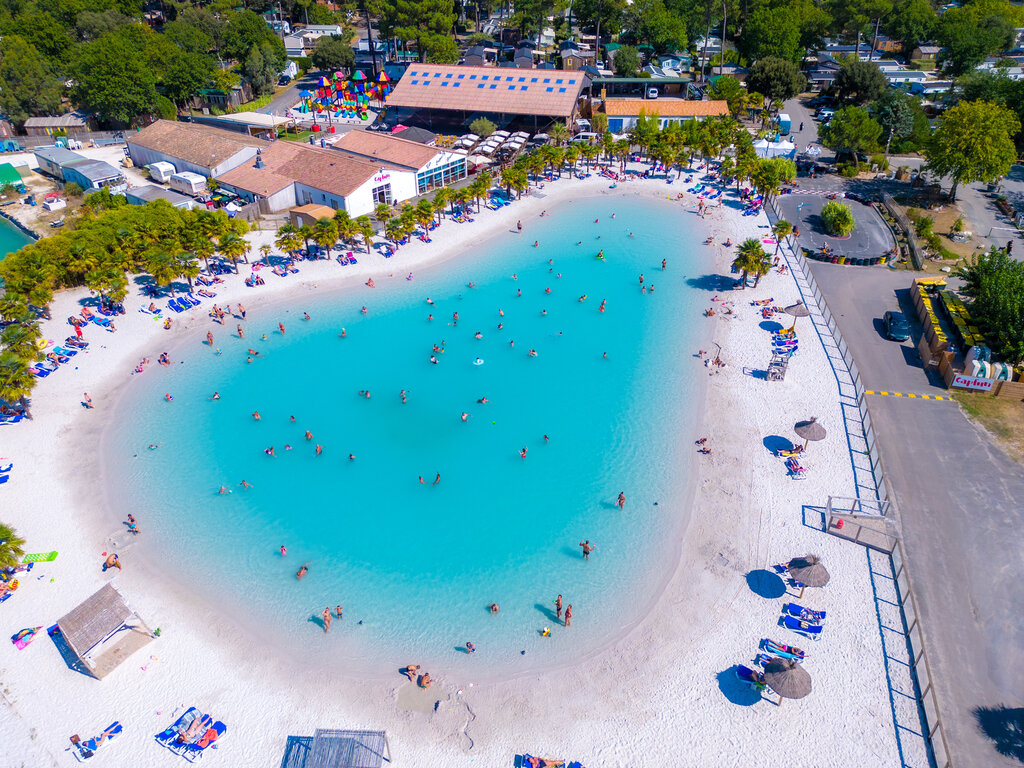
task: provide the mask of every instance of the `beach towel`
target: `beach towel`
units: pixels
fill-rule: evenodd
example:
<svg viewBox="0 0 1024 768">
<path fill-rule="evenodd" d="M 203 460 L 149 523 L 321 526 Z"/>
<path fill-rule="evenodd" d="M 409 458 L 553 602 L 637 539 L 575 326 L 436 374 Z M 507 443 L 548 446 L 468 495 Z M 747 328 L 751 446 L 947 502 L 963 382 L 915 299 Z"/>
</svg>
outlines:
<svg viewBox="0 0 1024 768">
<path fill-rule="evenodd" d="M 53 551 L 46 553 L 30 554 L 25 556 L 22 561 L 23 563 L 50 562 L 56 559 L 58 555 L 58 551 Z"/>
<path fill-rule="evenodd" d="M 17 649 L 21 650 L 28 646 L 35 638 L 37 634 L 42 628 L 41 626 L 37 627 L 23 629 L 12 636 L 12 642 Z"/>
</svg>

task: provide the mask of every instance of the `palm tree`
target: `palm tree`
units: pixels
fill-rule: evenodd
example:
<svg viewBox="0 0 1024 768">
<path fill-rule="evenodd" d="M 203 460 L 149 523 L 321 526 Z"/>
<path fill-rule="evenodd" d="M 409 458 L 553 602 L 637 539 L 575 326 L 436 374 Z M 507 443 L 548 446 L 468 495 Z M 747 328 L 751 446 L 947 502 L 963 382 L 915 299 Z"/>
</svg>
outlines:
<svg viewBox="0 0 1024 768">
<path fill-rule="evenodd" d="M 7 568 L 17 566 L 24 555 L 24 548 L 25 540 L 16 535 L 16 531 L 11 527 L 5 524 L 0 523 L 0 568 Z"/>
<path fill-rule="evenodd" d="M 222 255 L 233 263 L 235 274 L 238 274 L 238 261 L 250 248 L 249 243 L 242 237 L 232 232 L 228 232 L 223 235 L 218 242 L 217 249 Z"/>
<path fill-rule="evenodd" d="M 451 200 L 452 193 L 452 189 L 447 187 L 441 187 L 435 193 L 433 199 L 433 204 L 438 217 L 438 224 L 443 217 L 445 208 Z"/>
<path fill-rule="evenodd" d="M 384 229 L 385 237 L 393 242 L 396 250 L 400 245 L 399 241 L 403 238 L 403 233 L 404 229 L 402 223 L 396 216 L 387 220 L 384 225 Z"/>
<path fill-rule="evenodd" d="M 37 343 L 41 336 L 40 328 L 35 322 L 26 324 L 17 324 L 9 326 L 0 334 L 0 339 L 7 353 L 11 353 L 21 359 L 29 361 L 39 358 L 40 352 Z"/>
<path fill-rule="evenodd" d="M 378 222 L 384 224 L 391 218 L 392 212 L 391 207 L 384 203 L 379 203 L 374 209 L 374 218 L 376 218 Z"/>
<path fill-rule="evenodd" d="M 114 302 L 120 302 L 127 294 L 127 279 L 124 274 L 124 270 L 118 267 L 101 267 L 86 275 L 86 286 L 99 295 L 101 302 L 106 298 Z"/>
<path fill-rule="evenodd" d="M 434 206 L 432 202 L 425 198 L 421 198 L 415 207 L 415 220 L 423 229 L 425 234 L 428 230 L 430 225 L 434 219 Z"/>
<path fill-rule="evenodd" d="M 308 253 L 310 242 L 313 238 L 313 231 L 311 227 L 307 225 L 302 225 L 297 229 L 297 233 L 303 241 L 305 247 Z"/>
<path fill-rule="evenodd" d="M 581 147 L 577 144 L 573 144 L 566 148 L 564 152 L 564 160 L 570 165 L 570 173 L 574 173 L 576 168 L 576 164 L 582 152 Z"/>
<path fill-rule="evenodd" d="M 286 224 L 279 229 L 275 243 L 278 248 L 293 257 L 295 253 L 302 249 L 303 239 L 298 230 L 290 224 Z"/>
<path fill-rule="evenodd" d="M 265 265 L 269 267 L 269 256 L 272 250 L 270 246 L 266 244 L 259 246 L 260 253 L 264 261 Z"/>
<path fill-rule="evenodd" d="M 354 222 L 349 214 L 347 210 L 339 209 L 334 213 L 334 221 L 337 233 L 338 240 L 347 243 L 356 233 L 356 228 Z"/>
<path fill-rule="evenodd" d="M 5 351 L 0 356 L 0 400 L 10 404 L 18 402 L 24 405 L 25 399 L 30 394 L 36 379 L 29 370 L 29 362 L 10 351 Z"/>
<path fill-rule="evenodd" d="M 772 226 L 772 231 L 776 241 L 776 250 L 774 255 L 777 256 L 781 247 L 783 240 L 790 235 L 793 230 L 791 223 L 781 219 Z"/>
<path fill-rule="evenodd" d="M 319 246 L 326 249 L 328 260 L 330 257 L 332 247 L 337 243 L 338 237 L 338 232 L 337 227 L 333 219 L 320 219 L 313 225 L 313 240 Z"/>
<path fill-rule="evenodd" d="M 733 262 L 732 266 L 742 272 L 741 287 L 746 289 L 748 276 L 751 272 L 757 274 L 767 263 L 768 258 L 763 249 L 760 242 L 757 238 L 747 238 L 737 248 L 737 255 Z"/>
<path fill-rule="evenodd" d="M 355 221 L 357 229 L 358 235 L 362 237 L 367 253 L 370 253 L 372 245 L 372 239 L 375 233 L 375 230 L 368 216 L 363 215 L 358 217 Z"/>
<path fill-rule="evenodd" d="M 188 282 L 190 291 L 193 287 L 193 278 L 197 276 L 200 272 L 198 261 L 192 253 L 184 251 L 176 255 L 175 260 L 178 270 L 178 274 L 186 278 Z"/>
<path fill-rule="evenodd" d="M 146 269 L 153 277 L 158 286 L 170 286 L 171 296 L 175 296 L 173 281 L 180 273 L 177 261 L 173 253 L 161 246 L 154 246 L 144 254 Z"/>
<path fill-rule="evenodd" d="M 554 142 L 556 146 L 560 146 L 565 143 L 569 136 L 569 131 L 566 125 L 561 122 L 555 122 L 548 130 L 548 135 Z"/>
<path fill-rule="evenodd" d="M 0 300 L 0 320 L 15 322 L 31 322 L 33 319 L 26 303 L 22 300 L 9 295 L 4 295 Z"/>
</svg>

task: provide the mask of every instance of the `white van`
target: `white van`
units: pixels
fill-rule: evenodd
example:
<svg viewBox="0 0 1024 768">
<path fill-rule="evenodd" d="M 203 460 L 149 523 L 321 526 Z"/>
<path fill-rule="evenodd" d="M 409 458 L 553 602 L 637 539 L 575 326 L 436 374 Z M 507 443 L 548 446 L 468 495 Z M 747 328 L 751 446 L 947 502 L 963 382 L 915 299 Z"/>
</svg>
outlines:
<svg viewBox="0 0 1024 768">
<path fill-rule="evenodd" d="M 573 142 L 590 143 L 596 143 L 599 138 L 598 134 L 593 132 L 581 132 L 571 139 Z"/>
<path fill-rule="evenodd" d="M 647 89 L 646 94 L 646 99 L 658 99 L 659 95 L 659 89 L 652 87 Z"/>
</svg>

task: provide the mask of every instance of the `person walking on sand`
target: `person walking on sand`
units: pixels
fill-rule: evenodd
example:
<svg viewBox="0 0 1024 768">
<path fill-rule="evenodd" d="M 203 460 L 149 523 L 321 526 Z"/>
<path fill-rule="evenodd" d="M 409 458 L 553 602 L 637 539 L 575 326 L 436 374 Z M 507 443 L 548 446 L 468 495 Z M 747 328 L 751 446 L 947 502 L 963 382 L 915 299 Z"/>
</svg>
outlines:
<svg viewBox="0 0 1024 768">
<path fill-rule="evenodd" d="M 624 507 L 626 500 L 624 492 L 620 492 L 617 499 L 617 503 L 621 511 Z"/>
<path fill-rule="evenodd" d="M 325 607 L 321 614 L 325 634 L 329 632 L 330 627 L 332 619 L 331 616 L 331 612 L 329 607 Z"/>
<path fill-rule="evenodd" d="M 242 318 L 242 319 L 246 319 L 246 311 L 244 307 L 240 302 L 238 305 L 238 311 Z"/>
<path fill-rule="evenodd" d="M 521 220 L 517 221 L 517 230 L 521 235 L 523 229 Z"/>
<path fill-rule="evenodd" d="M 582 552 L 584 560 L 589 560 L 589 556 L 592 551 L 597 547 L 591 544 L 588 539 L 583 542 L 580 542 L 579 546 L 582 548 Z"/>
<path fill-rule="evenodd" d="M 556 615 L 556 619 L 561 620 L 562 608 L 563 608 L 562 599 L 562 594 L 558 594 L 555 601 Z"/>
<path fill-rule="evenodd" d="M 208 345 L 212 347 L 214 341 L 212 332 L 207 332 L 206 337 Z"/>
<path fill-rule="evenodd" d="M 84 404 L 87 409 L 92 409 L 93 405 L 92 400 L 87 392 L 83 394 L 84 400 Z"/>
<path fill-rule="evenodd" d="M 572 605 L 570 604 L 566 606 L 564 617 L 564 627 L 568 627 L 571 625 L 572 613 Z"/>
</svg>

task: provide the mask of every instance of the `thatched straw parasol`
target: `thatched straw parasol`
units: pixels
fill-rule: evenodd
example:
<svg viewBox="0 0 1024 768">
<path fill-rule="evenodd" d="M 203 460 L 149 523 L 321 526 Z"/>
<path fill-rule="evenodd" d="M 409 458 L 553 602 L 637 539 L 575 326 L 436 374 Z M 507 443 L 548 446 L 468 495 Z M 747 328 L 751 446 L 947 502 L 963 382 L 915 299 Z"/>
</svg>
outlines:
<svg viewBox="0 0 1024 768">
<path fill-rule="evenodd" d="M 764 675 L 765 683 L 780 697 L 777 704 L 781 704 L 782 698 L 798 699 L 809 695 L 812 689 L 811 679 L 809 673 L 793 659 L 773 658 L 764 665 Z"/>
<path fill-rule="evenodd" d="M 824 439 L 827 433 L 823 426 L 817 421 L 816 417 L 811 417 L 809 420 L 798 422 L 794 425 L 794 430 L 799 437 L 805 439 L 804 450 L 810 441 L 819 441 Z"/>
<path fill-rule="evenodd" d="M 784 312 L 794 317 L 794 322 L 790 329 L 791 333 L 795 329 L 796 319 L 802 317 L 808 317 L 810 312 L 803 302 L 801 301 L 784 308 Z"/>
<path fill-rule="evenodd" d="M 825 567 L 816 555 L 805 555 L 807 556 L 792 559 L 787 566 L 788 572 L 794 580 L 801 585 L 800 597 L 803 597 L 804 587 L 824 587 L 830 581 L 830 575 Z"/>
</svg>

